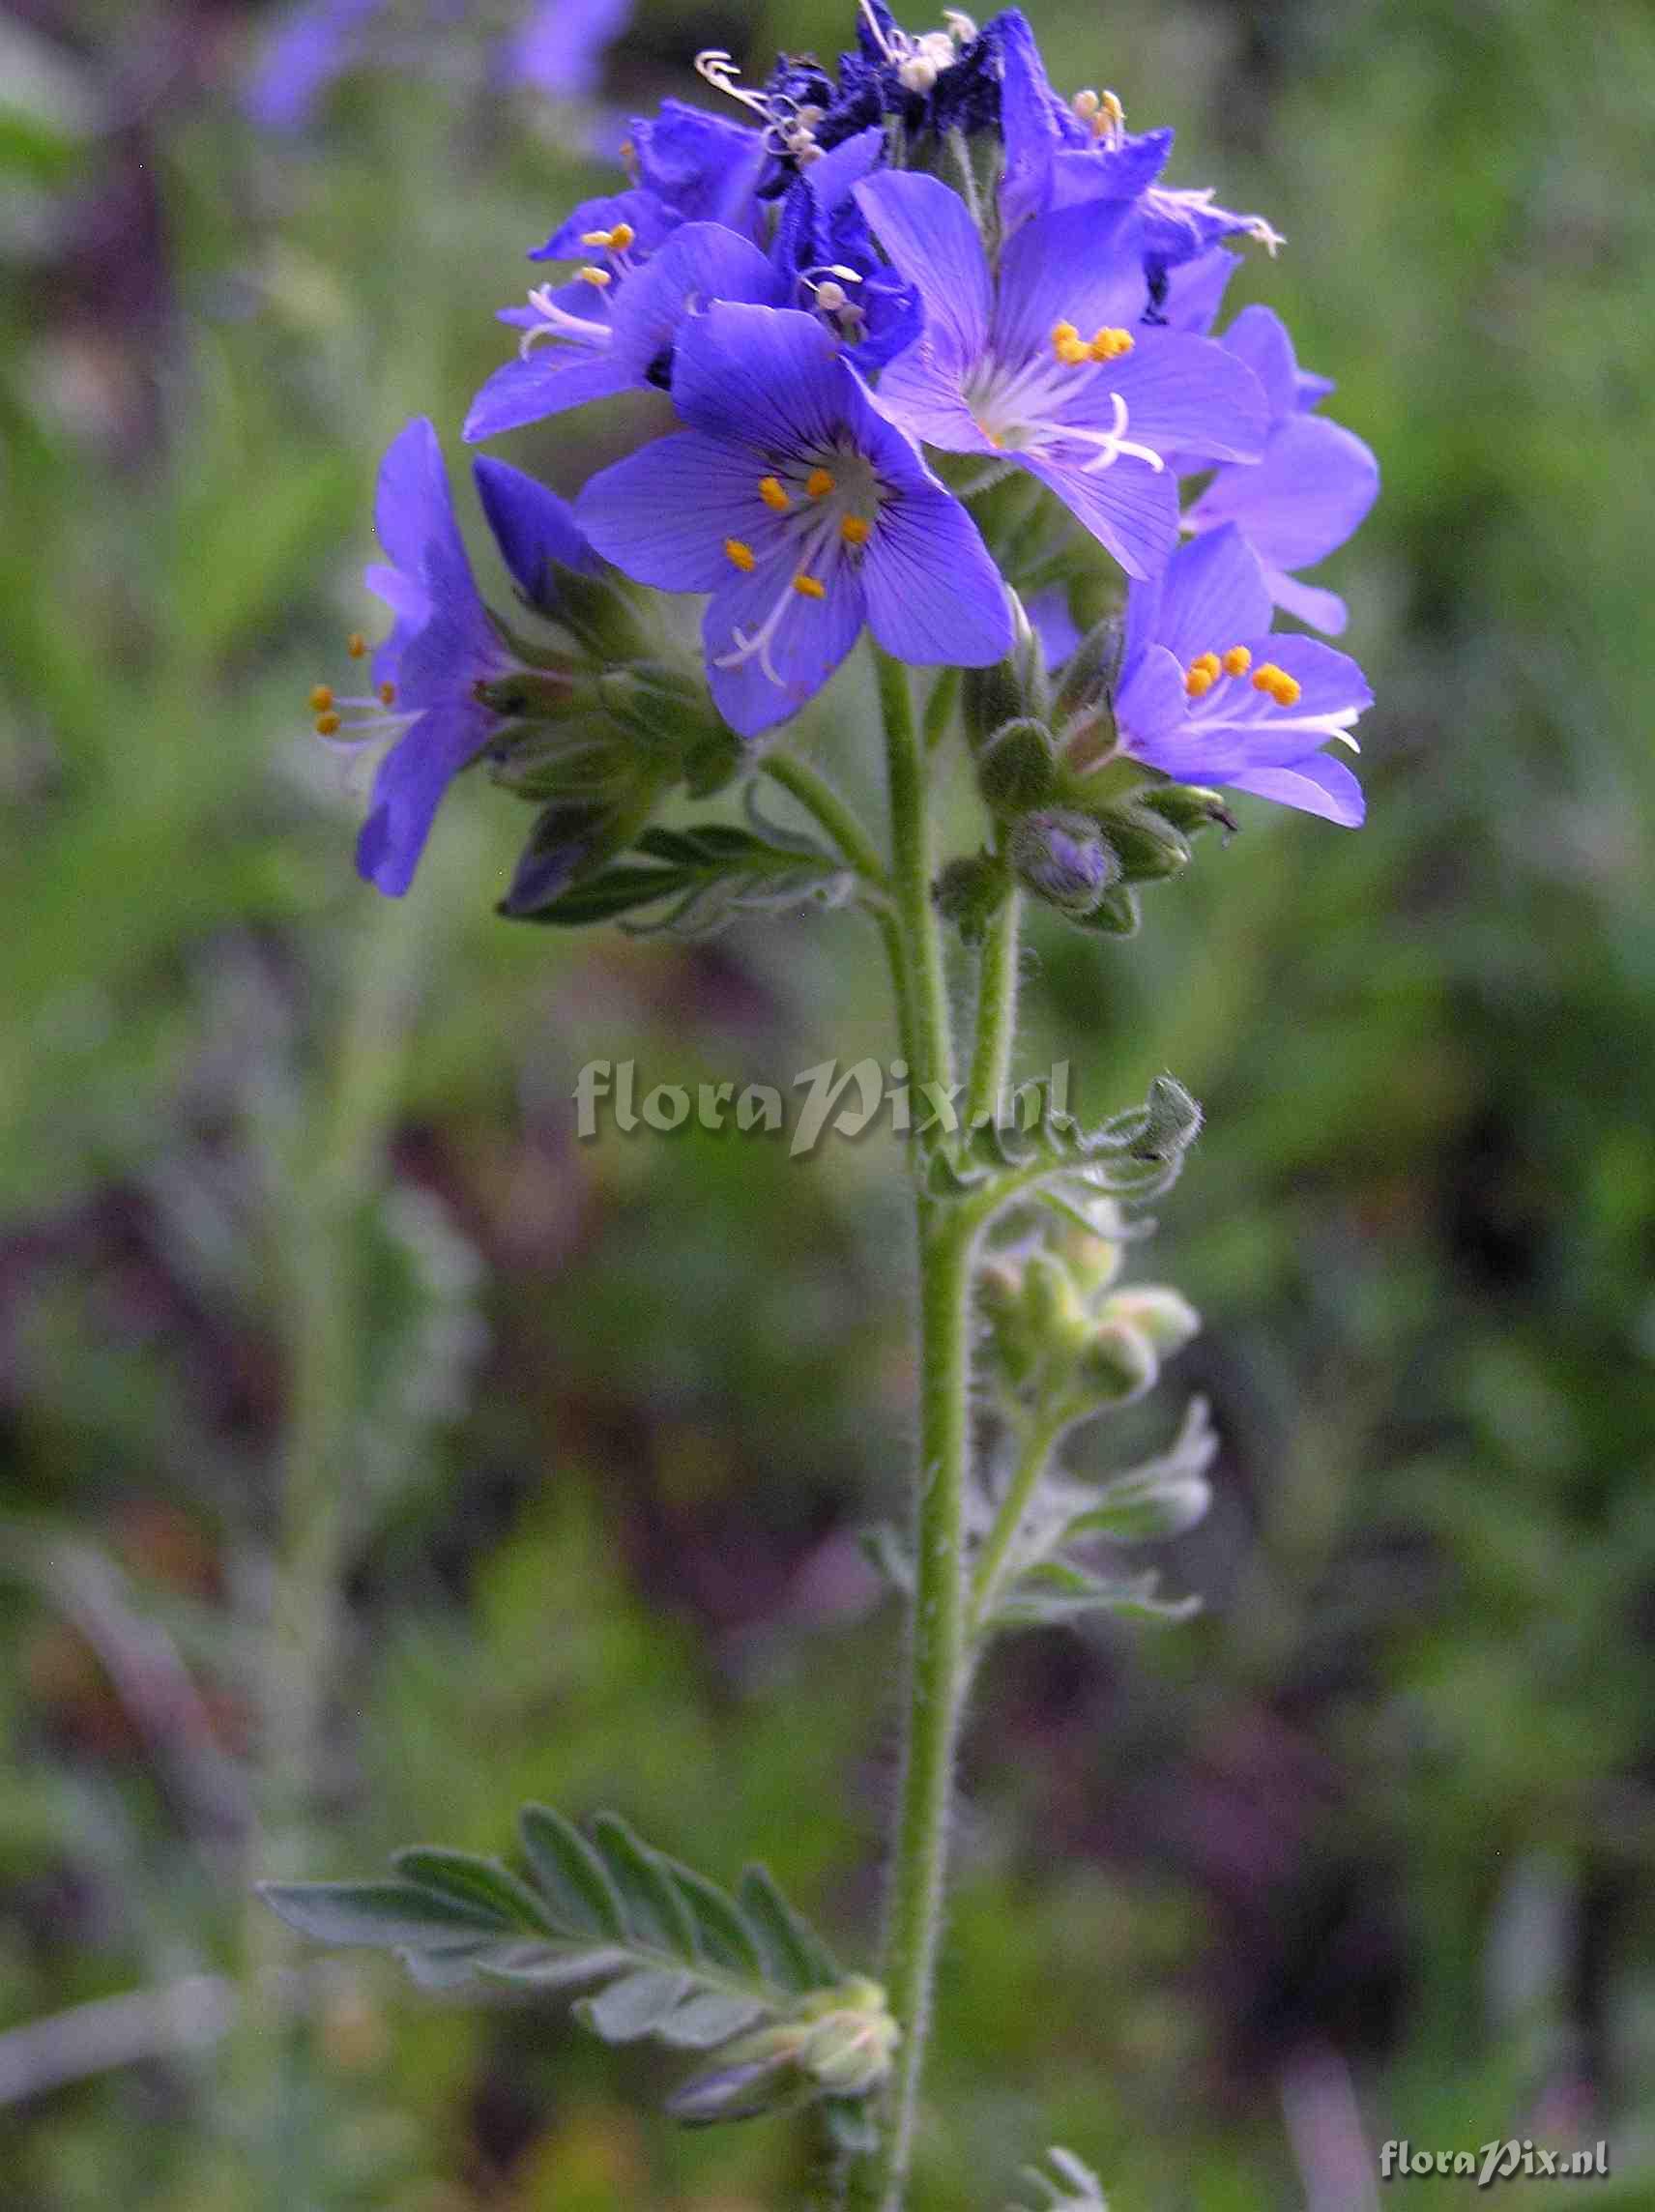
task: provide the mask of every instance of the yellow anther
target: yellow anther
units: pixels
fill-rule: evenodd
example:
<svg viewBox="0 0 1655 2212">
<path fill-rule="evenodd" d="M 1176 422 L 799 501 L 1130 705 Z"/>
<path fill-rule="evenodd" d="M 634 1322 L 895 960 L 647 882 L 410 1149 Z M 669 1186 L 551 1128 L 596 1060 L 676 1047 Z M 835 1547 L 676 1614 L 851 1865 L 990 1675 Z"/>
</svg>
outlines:
<svg viewBox="0 0 1655 2212">
<path fill-rule="evenodd" d="M 1191 669 L 1205 671 L 1212 681 L 1216 681 L 1222 671 L 1222 665 L 1218 655 L 1211 651 L 1207 651 L 1197 656 L 1191 663 Z"/>
<path fill-rule="evenodd" d="M 805 488 L 810 497 L 818 499 L 826 496 L 835 488 L 835 480 L 827 469 L 819 467 L 811 471 L 806 480 Z"/>
<path fill-rule="evenodd" d="M 1078 327 L 1071 322 L 1060 321 L 1053 327 L 1051 335 L 1053 345 L 1057 347 L 1079 336 Z"/>
<path fill-rule="evenodd" d="M 1245 646 L 1234 646 L 1225 652 L 1222 657 L 1222 665 L 1226 674 L 1233 677 L 1246 674 L 1251 666 L 1251 653 Z"/>
<path fill-rule="evenodd" d="M 1293 706 L 1301 696 L 1301 687 L 1298 682 L 1277 664 L 1265 661 L 1254 673 L 1252 679 L 1254 688 L 1268 696 L 1278 705 L 1285 708 Z"/>
<path fill-rule="evenodd" d="M 1191 666 L 1185 675 L 1184 685 L 1189 696 L 1199 699 L 1206 694 L 1212 687 L 1216 678 L 1205 668 L 1198 664 Z"/>
<path fill-rule="evenodd" d="M 1089 122 L 1099 113 L 1102 103 L 1099 94 L 1093 89 L 1084 89 L 1075 95 L 1072 103 L 1073 112 L 1082 120 Z"/>
<path fill-rule="evenodd" d="M 365 655 L 368 650 L 366 638 L 359 631 L 353 631 L 347 641 L 347 653 L 352 659 L 361 659 Z"/>
<path fill-rule="evenodd" d="M 761 480 L 758 492 L 767 506 L 777 512 L 784 511 L 790 507 L 789 495 L 779 480 L 771 474 Z"/>
<path fill-rule="evenodd" d="M 396 697 L 396 688 L 393 683 L 388 681 L 377 686 L 377 695 L 382 704 L 388 708 L 393 705 Z"/>
<path fill-rule="evenodd" d="M 609 287 L 613 280 L 611 273 L 592 265 L 583 265 L 577 272 L 577 278 L 600 291 Z"/>
<path fill-rule="evenodd" d="M 331 737 L 336 733 L 340 726 L 340 717 L 336 712 L 329 710 L 318 713 L 315 718 L 314 727 L 317 735 L 323 737 Z"/>
<path fill-rule="evenodd" d="M 1054 355 L 1060 362 L 1070 365 L 1077 365 L 1089 360 L 1089 347 L 1074 324 L 1064 321 L 1054 326 L 1051 336 Z"/>
<path fill-rule="evenodd" d="M 1099 97 L 1098 109 L 1089 118 L 1091 133 L 1096 137 L 1119 138 L 1124 129 L 1124 108 L 1118 97 L 1113 91 L 1105 90 Z"/>
<path fill-rule="evenodd" d="M 841 518 L 840 529 L 841 538 L 850 545 L 858 546 L 865 544 L 871 536 L 872 523 L 861 516 L 852 514 Z"/>
<path fill-rule="evenodd" d="M 751 573 L 756 566 L 755 557 L 751 547 L 743 541 L 731 538 L 725 539 L 723 549 L 728 560 L 740 570 L 745 573 Z"/>
<path fill-rule="evenodd" d="M 1135 342 L 1129 332 L 1118 327 L 1100 327 L 1094 335 L 1088 351 L 1091 361 L 1102 363 L 1112 362 L 1133 351 Z"/>
<path fill-rule="evenodd" d="M 334 701 L 334 694 L 331 688 L 323 684 L 314 687 L 309 694 L 309 705 L 313 713 L 323 713 L 332 708 Z"/>
<path fill-rule="evenodd" d="M 793 591 L 802 597 L 818 600 L 825 599 L 828 588 L 818 579 L 803 572 L 793 577 L 792 586 Z"/>
<path fill-rule="evenodd" d="M 580 235 L 580 243 L 586 247 L 620 252 L 627 249 L 633 242 L 635 233 L 631 225 L 622 221 L 609 230 L 597 229 Z"/>
</svg>

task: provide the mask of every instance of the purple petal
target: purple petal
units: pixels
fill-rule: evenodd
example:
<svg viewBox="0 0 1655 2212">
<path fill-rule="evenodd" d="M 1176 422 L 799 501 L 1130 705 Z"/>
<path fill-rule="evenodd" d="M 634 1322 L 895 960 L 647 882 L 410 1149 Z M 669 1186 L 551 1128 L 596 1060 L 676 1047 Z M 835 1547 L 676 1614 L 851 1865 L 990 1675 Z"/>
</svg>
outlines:
<svg viewBox="0 0 1655 2212">
<path fill-rule="evenodd" d="M 1242 263 L 1242 257 L 1216 247 L 1205 253 L 1170 271 L 1160 310 L 1169 328 L 1203 336 L 1208 333 L 1221 307 L 1224 294 L 1233 276 Z"/>
<path fill-rule="evenodd" d="M 490 376 L 475 397 L 462 433 L 466 443 L 477 443 L 577 406 L 637 388 L 642 381 L 629 357 L 611 349 L 595 353 L 551 341 L 522 358 L 507 362 Z"/>
<path fill-rule="evenodd" d="M 596 196 L 578 205 L 539 248 L 533 249 L 527 257 L 534 261 L 589 259 L 594 249 L 582 244 L 584 234 L 614 229 L 623 222 L 634 232 L 633 252 L 645 254 L 654 249 L 684 218 L 655 192 L 633 188 L 618 193 Z"/>
<path fill-rule="evenodd" d="M 856 186 L 854 196 L 899 274 L 918 291 L 928 324 L 943 344 L 962 363 L 976 359 L 985 348 L 990 317 L 990 277 L 981 242 L 962 199 L 938 180 L 915 173 L 884 172 Z"/>
<path fill-rule="evenodd" d="M 940 353 L 927 335 L 907 349 L 882 372 L 876 402 L 877 408 L 913 437 L 948 451 L 992 454 L 1000 451 L 978 424 L 965 402 L 961 367 L 953 355 Z"/>
<path fill-rule="evenodd" d="M 1055 211 L 1080 205 L 1137 203 L 1163 170 L 1170 156 L 1176 133 L 1166 127 L 1128 136 L 1118 148 L 1101 139 L 1089 147 L 1060 151 L 1054 159 L 1050 205 Z"/>
<path fill-rule="evenodd" d="M 1342 827 L 1360 827 L 1365 817 L 1365 799 L 1354 774 L 1339 761 L 1319 753 L 1290 768 L 1253 770 L 1227 779 L 1232 787 L 1317 815 Z"/>
<path fill-rule="evenodd" d="M 1157 748 L 1165 742 L 1181 739 L 1188 716 L 1188 702 L 1182 666 L 1161 646 L 1149 646 L 1141 655 L 1127 657 L 1127 674 L 1115 702 L 1118 726 L 1130 755 L 1157 765 Z"/>
<path fill-rule="evenodd" d="M 1222 652 L 1239 640 L 1252 639 L 1269 629 L 1272 603 L 1257 559 L 1238 532 L 1232 528 L 1204 536 L 1181 547 L 1170 560 L 1164 576 L 1155 636 L 1184 666 L 1206 651 Z"/>
<path fill-rule="evenodd" d="M 598 566 L 592 548 L 576 523 L 571 506 L 531 476 L 498 459 L 483 457 L 474 462 L 474 474 L 485 515 L 507 566 L 528 601 L 547 613 L 556 609 L 558 568 L 592 574 Z"/>
<path fill-rule="evenodd" d="M 1141 461 L 1123 457 L 1106 470 L 1089 473 L 1082 465 L 1060 463 L 1035 454 L 1013 455 L 1048 485 L 1132 577 L 1154 576 L 1165 565 L 1178 538 L 1178 511 L 1176 482 L 1169 470 L 1156 474 Z"/>
<path fill-rule="evenodd" d="M 712 697 L 723 718 L 741 736 L 752 737 L 798 713 L 823 685 L 855 645 L 863 625 L 865 605 L 861 583 L 847 562 L 836 564 L 824 597 L 816 600 L 793 592 L 790 564 L 771 561 L 749 575 L 734 576 L 715 593 L 703 617 L 703 638 Z M 769 657 L 779 683 L 772 681 L 756 653 L 732 669 L 717 663 L 740 650 L 737 631 L 750 638 L 771 620 L 779 603 L 784 607 L 769 643 Z"/>
<path fill-rule="evenodd" d="M 593 477 L 577 498 L 576 521 L 598 553 L 643 584 L 669 591 L 707 592 L 726 586 L 733 572 L 724 542 L 733 538 L 750 546 L 761 571 L 780 523 L 759 495 L 763 465 L 748 450 L 693 430 L 662 438 Z"/>
<path fill-rule="evenodd" d="M 1268 428 L 1264 396 L 1250 369 L 1213 341 L 1173 333 L 1144 333 L 1132 353 L 1111 364 L 1096 376 L 1084 379 L 1062 419 L 1100 427 L 1111 426 L 1109 393 L 1118 392 L 1128 407 L 1128 435 L 1164 455 L 1188 453 L 1215 458 L 1251 458 L 1262 450 Z"/>
<path fill-rule="evenodd" d="M 1219 340 L 1225 349 L 1248 364 L 1264 392 L 1272 424 L 1298 410 L 1296 361 L 1291 337 L 1281 319 L 1269 307 L 1256 304 L 1244 307 Z"/>
<path fill-rule="evenodd" d="M 684 323 L 673 370 L 672 394 L 680 413 L 696 427 L 717 437 L 781 455 L 813 453 L 828 444 L 845 420 L 849 393 L 859 389 L 839 356 L 832 337 L 814 317 L 797 310 L 719 303 Z"/>
<path fill-rule="evenodd" d="M 1193 507 L 1190 519 L 1199 530 L 1234 520 L 1268 568 L 1292 571 L 1314 565 L 1346 541 L 1369 511 L 1379 491 L 1378 463 L 1363 442 L 1342 426 L 1320 417 L 1295 413 L 1276 430 L 1256 466 L 1222 470 Z"/>
<path fill-rule="evenodd" d="M 790 287 L 755 245 L 719 224 L 699 222 L 685 225 L 669 238 L 648 265 L 626 282 L 614 310 L 614 344 L 617 354 L 632 364 L 640 383 L 670 354 L 687 313 L 716 301 L 781 306 Z"/>
<path fill-rule="evenodd" d="M 375 778 L 369 812 L 359 836 L 357 861 L 360 874 L 388 896 L 401 896 L 409 888 L 448 784 L 487 743 L 492 717 L 476 703 L 425 713 L 381 762 Z"/>
<path fill-rule="evenodd" d="M 1278 569 L 1270 568 L 1263 571 L 1274 604 L 1291 616 L 1326 634 L 1336 636 L 1342 634 L 1348 625 L 1349 611 L 1345 600 L 1336 593 L 1305 583 Z"/>
<path fill-rule="evenodd" d="M 758 186 L 769 160 L 762 131 L 671 99 L 663 101 L 655 118 L 633 118 L 630 136 L 643 184 L 686 220 L 717 220 L 748 237 L 754 235 L 759 218 Z"/>
<path fill-rule="evenodd" d="M 965 508 L 943 488 L 921 486 L 885 504 L 863 554 L 862 577 L 869 624 L 881 646 L 895 657 L 911 663 L 983 667 L 1004 658 L 1012 650 L 1013 628 L 1002 581 Z"/>
<path fill-rule="evenodd" d="M 1118 207 L 1080 206 L 1039 218 L 1020 230 L 1004 247 L 993 318 L 992 351 L 1004 364 L 1034 358 L 1050 360 L 1052 330 L 1065 320 L 1089 335 L 1100 326 L 1137 326 L 1148 301 L 1142 263 L 1123 236 L 1129 229 L 1129 208 L 1123 203 Z"/>
</svg>

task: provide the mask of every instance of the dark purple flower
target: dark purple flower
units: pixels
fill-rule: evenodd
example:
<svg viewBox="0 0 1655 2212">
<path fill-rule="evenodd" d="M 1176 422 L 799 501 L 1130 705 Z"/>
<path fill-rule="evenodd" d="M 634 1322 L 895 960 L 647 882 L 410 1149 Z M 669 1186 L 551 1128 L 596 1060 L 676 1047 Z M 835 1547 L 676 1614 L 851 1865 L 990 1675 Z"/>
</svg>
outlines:
<svg viewBox="0 0 1655 2212">
<path fill-rule="evenodd" d="M 873 129 L 847 139 L 800 171 L 783 200 L 770 258 L 792 282 L 795 295 L 781 303 L 817 312 L 864 374 L 886 364 L 919 336 L 922 317 L 917 293 L 878 254 L 864 216 L 853 196 L 854 187 L 883 160 L 885 143 L 882 131 Z"/>
<path fill-rule="evenodd" d="M 1233 525 L 1209 531 L 1179 549 L 1160 578 L 1129 587 L 1123 657 L 1114 709 L 1122 751 L 1183 783 L 1223 785 L 1266 797 L 1346 826 L 1358 826 L 1365 812 L 1361 789 L 1348 769 L 1320 749 L 1331 738 L 1355 745 L 1349 732 L 1373 697 L 1358 666 L 1349 656 L 1314 639 L 1270 632 L 1271 598 L 1256 557 Z"/>
<path fill-rule="evenodd" d="M 947 451 L 1002 458 L 1028 469 L 1054 491 L 1132 576 L 1148 576 L 1161 568 L 1178 538 L 1178 493 L 1169 455 L 1191 452 L 1213 460 L 1256 457 L 1267 429 L 1263 395 L 1247 365 L 1210 341 L 1143 324 L 1145 278 L 1133 251 L 1130 211 L 1119 211 L 1113 226 L 1088 206 L 1029 221 L 1007 242 L 995 278 L 970 214 L 957 194 L 927 175 L 882 173 L 856 187 L 856 195 L 893 265 L 919 292 L 927 318 L 925 335 L 883 372 L 879 405 L 914 436 Z"/>
<path fill-rule="evenodd" d="M 756 242 L 762 233 L 760 186 L 775 164 L 763 131 L 669 98 L 662 102 L 654 118 L 632 118 L 627 148 L 639 184 L 684 221 L 716 221 Z"/>
<path fill-rule="evenodd" d="M 713 697 L 729 724 L 750 737 L 795 714 L 845 658 L 866 622 L 885 650 L 909 662 L 986 666 L 1009 652 L 1013 634 L 1002 583 L 969 516 L 931 473 L 907 438 L 880 414 L 818 320 L 797 311 L 719 303 L 684 323 L 678 347 L 672 397 L 690 429 L 658 441 L 594 477 L 577 502 L 577 520 L 598 551 L 639 581 L 664 590 L 711 594 L 702 629 Z"/>
<path fill-rule="evenodd" d="M 358 871 L 387 895 L 399 896 L 409 888 L 441 800 L 452 778 L 487 748 L 502 727 L 502 715 L 481 697 L 481 688 L 523 670 L 479 595 L 455 519 L 438 437 L 428 420 L 416 419 L 393 440 L 381 464 L 376 494 L 375 526 L 389 562 L 368 566 L 364 581 L 393 610 L 393 626 L 371 659 L 374 697 L 348 701 L 318 691 L 318 728 L 331 739 L 341 726 L 340 706 L 354 711 L 346 742 L 355 745 L 395 738 L 378 767 L 358 848 Z M 566 502 L 515 469 L 488 458 L 475 464 L 479 490 L 503 557 L 527 598 L 544 612 L 555 611 L 555 569 L 591 569 L 595 559 Z"/>
</svg>

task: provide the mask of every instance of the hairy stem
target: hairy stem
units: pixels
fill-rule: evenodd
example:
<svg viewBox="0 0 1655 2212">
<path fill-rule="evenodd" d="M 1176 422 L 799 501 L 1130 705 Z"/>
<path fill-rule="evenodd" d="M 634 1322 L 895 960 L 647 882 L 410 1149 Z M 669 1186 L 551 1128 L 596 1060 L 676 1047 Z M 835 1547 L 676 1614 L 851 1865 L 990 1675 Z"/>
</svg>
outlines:
<svg viewBox="0 0 1655 2212">
<path fill-rule="evenodd" d="M 763 771 L 792 796 L 827 834 L 848 864 L 867 881 L 883 888 L 888 883 L 886 868 L 872 841 L 854 810 L 819 772 L 792 755 L 779 751 L 769 753 L 761 765 Z"/>
<path fill-rule="evenodd" d="M 980 955 L 975 1043 L 966 1108 L 968 1126 L 999 1116 L 1010 1069 L 1015 1028 L 1020 951 L 1021 893 L 1014 887 L 991 921 Z"/>
<path fill-rule="evenodd" d="M 1017 1461 L 976 1561 L 972 1586 L 970 1624 L 973 1637 L 979 1634 L 993 1606 L 1009 1552 L 1055 1447 L 1073 1417 L 1072 1406 L 1066 1412 L 1048 1407 L 1035 1410 L 1024 1431 Z"/>
<path fill-rule="evenodd" d="M 915 1587 L 910 1640 L 906 1756 L 889 1894 L 885 1973 L 892 2010 L 901 2026 L 880 2150 L 855 2177 L 856 2202 L 892 2212 L 901 2206 L 914 2138 L 942 1915 L 955 1754 L 969 1666 L 965 1570 L 966 1495 L 969 1470 L 970 1295 L 974 1235 L 958 1208 L 920 1192 L 918 1200 L 920 1446 L 915 1528 Z M 898 925 L 891 942 L 908 981 L 911 1074 L 916 1083 L 951 1081 L 952 1057 L 941 926 L 929 894 L 933 859 L 925 768 L 904 670 L 881 656 L 879 666 L 891 809 L 892 881 Z"/>
</svg>

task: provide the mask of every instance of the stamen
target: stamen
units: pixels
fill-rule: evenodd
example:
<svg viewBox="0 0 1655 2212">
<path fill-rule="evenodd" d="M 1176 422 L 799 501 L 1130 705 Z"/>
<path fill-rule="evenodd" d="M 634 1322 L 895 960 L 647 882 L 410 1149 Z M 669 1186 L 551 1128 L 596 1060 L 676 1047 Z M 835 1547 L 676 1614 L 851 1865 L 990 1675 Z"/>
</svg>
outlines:
<svg viewBox="0 0 1655 2212">
<path fill-rule="evenodd" d="M 788 493 L 776 477 L 770 474 L 760 480 L 759 492 L 767 507 L 777 512 L 786 511 L 791 504 Z"/>
<path fill-rule="evenodd" d="M 730 537 L 724 542 L 723 549 L 728 560 L 742 573 L 751 573 L 756 566 L 755 554 L 749 544 Z"/>
<path fill-rule="evenodd" d="M 1054 326 L 1051 336 L 1054 355 L 1059 361 L 1068 365 L 1077 365 L 1089 360 L 1091 355 L 1086 341 L 1081 339 L 1077 326 L 1065 320 Z"/>
<path fill-rule="evenodd" d="M 1197 656 L 1191 665 L 1193 669 L 1203 670 L 1215 682 L 1221 672 L 1221 663 L 1217 655 L 1207 650 Z"/>
<path fill-rule="evenodd" d="M 361 631 L 353 631 L 347 641 L 347 653 L 352 659 L 362 659 L 368 651 L 367 641 Z"/>
<path fill-rule="evenodd" d="M 312 689 L 309 695 L 309 704 L 313 713 L 325 713 L 334 706 L 334 694 L 331 688 L 325 684 L 319 684 Z"/>
<path fill-rule="evenodd" d="M 800 572 L 792 579 L 792 590 L 800 597 L 816 600 L 823 600 L 827 595 L 827 587 L 818 578 Z"/>
<path fill-rule="evenodd" d="M 843 517 L 839 525 L 841 538 L 851 546 L 861 546 L 867 542 L 872 533 L 872 523 L 859 515 L 851 514 Z"/>
<path fill-rule="evenodd" d="M 706 49 L 695 56 L 694 66 L 697 73 L 716 90 L 747 107 L 767 122 L 771 120 L 770 106 L 765 96 L 739 84 L 740 72 L 730 53 L 723 49 Z"/>
<path fill-rule="evenodd" d="M 807 477 L 805 488 L 808 495 L 814 499 L 824 498 L 835 488 L 835 480 L 826 468 L 816 467 Z"/>
<path fill-rule="evenodd" d="M 875 44 L 884 60 L 889 65 L 898 59 L 889 44 L 869 0 L 859 0 L 860 12 Z"/>
<path fill-rule="evenodd" d="M 396 685 L 388 680 L 377 686 L 377 696 L 386 709 L 394 706 L 396 695 Z"/>
<path fill-rule="evenodd" d="M 608 288 L 613 282 L 612 273 L 590 264 L 581 266 L 576 273 L 577 279 L 600 291 Z"/>
<path fill-rule="evenodd" d="M 317 735 L 325 738 L 334 736 L 340 728 L 341 716 L 331 709 L 317 713 L 313 725 Z"/>
<path fill-rule="evenodd" d="M 1265 218 L 1259 218 L 1245 234 L 1263 247 L 1267 254 L 1272 258 L 1287 242 L 1284 236 L 1275 230 Z"/>
<path fill-rule="evenodd" d="M 1099 449 L 1095 456 L 1085 464 L 1085 473 L 1098 473 L 1111 466 L 1123 455 L 1143 460 L 1157 474 L 1163 471 L 1165 464 L 1162 456 L 1144 444 L 1127 440 L 1123 434 L 1127 426 L 1128 413 L 1124 399 L 1116 392 L 1110 394 L 1115 417 L 1113 427 L 1108 431 L 1084 430 L 1068 424 L 1060 425 L 1060 438 L 1094 445 Z"/>
<path fill-rule="evenodd" d="M 1251 666 L 1251 655 L 1248 648 L 1238 645 L 1227 650 L 1221 658 L 1225 673 L 1233 677 L 1246 674 Z"/>
<path fill-rule="evenodd" d="M 1090 127 L 1093 136 L 1107 140 L 1112 150 L 1118 149 L 1124 137 L 1124 107 L 1118 95 L 1106 88 L 1099 97 L 1099 110 L 1090 118 Z"/>
<path fill-rule="evenodd" d="M 943 18 L 952 40 L 958 45 L 963 46 L 973 43 L 978 36 L 977 27 L 973 19 L 962 12 L 955 10 L 944 10 Z"/>
<path fill-rule="evenodd" d="M 1296 705 L 1301 695 L 1301 684 L 1275 662 L 1265 661 L 1252 675 L 1252 684 L 1255 689 L 1270 697 L 1276 705 L 1287 708 Z"/>
<path fill-rule="evenodd" d="M 606 347 L 612 342 L 613 332 L 607 323 L 574 315 L 556 303 L 549 283 L 531 289 L 528 297 L 529 305 L 542 319 L 540 324 L 525 332 L 519 343 L 519 356 L 526 361 L 537 342 L 549 336 L 566 335 L 582 343 Z"/>
<path fill-rule="evenodd" d="M 623 221 L 608 230 L 595 230 L 581 234 L 580 243 L 586 247 L 602 248 L 617 252 L 624 252 L 632 244 L 636 235 L 632 226 Z"/>
<path fill-rule="evenodd" d="M 1095 333 L 1088 350 L 1089 358 L 1094 362 L 1105 363 L 1120 358 L 1134 350 L 1135 341 L 1129 332 L 1119 327 L 1100 327 Z"/>
</svg>

